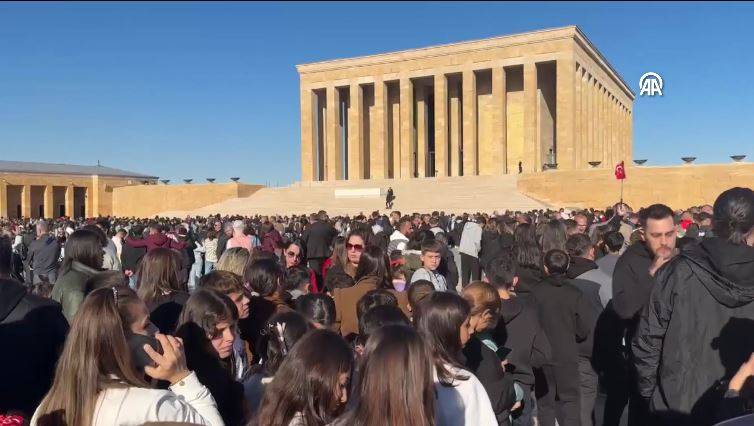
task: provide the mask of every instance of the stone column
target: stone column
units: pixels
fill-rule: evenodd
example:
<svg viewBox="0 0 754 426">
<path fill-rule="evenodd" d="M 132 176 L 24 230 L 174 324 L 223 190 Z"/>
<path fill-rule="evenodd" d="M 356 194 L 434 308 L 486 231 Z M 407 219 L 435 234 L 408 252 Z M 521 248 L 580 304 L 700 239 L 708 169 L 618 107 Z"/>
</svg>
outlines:
<svg viewBox="0 0 754 426">
<path fill-rule="evenodd" d="M 606 167 L 610 167 L 608 157 L 607 159 L 606 138 L 606 128 L 605 105 L 605 87 L 601 85 L 598 99 L 599 103 L 599 108 L 600 138 L 600 150 L 602 165 Z"/>
<path fill-rule="evenodd" d="M 411 148 L 413 139 L 413 91 L 411 79 L 403 76 L 400 80 L 400 112 L 401 118 L 400 122 L 401 130 L 401 137 L 400 144 L 401 148 L 400 177 L 404 179 L 413 177 L 412 168 L 412 157 L 413 153 Z"/>
<path fill-rule="evenodd" d="M 92 217 L 96 217 L 101 216 L 103 204 L 101 198 L 101 194 L 104 193 L 104 184 L 96 174 L 92 178 L 92 183 L 91 187 L 88 192 L 88 196 L 91 201 L 91 209 L 89 215 Z"/>
<path fill-rule="evenodd" d="M 632 125 L 632 111 L 628 110 L 626 120 L 626 124 L 628 128 L 628 137 L 626 143 L 627 150 L 628 154 L 627 158 L 632 159 L 632 136 L 633 132 Z"/>
<path fill-rule="evenodd" d="M 537 74 L 536 65 L 534 61 L 529 61 L 524 64 L 524 154 L 523 167 L 525 172 L 533 172 L 541 170 L 540 154 L 537 125 L 538 121 L 538 103 Z"/>
<path fill-rule="evenodd" d="M 622 158 L 621 148 L 618 143 L 617 134 L 617 124 L 616 119 L 615 106 L 616 100 L 614 96 L 611 96 L 609 106 L 609 110 L 611 122 L 611 155 L 614 163 L 620 162 Z"/>
<path fill-rule="evenodd" d="M 575 134 L 574 132 L 575 142 L 574 167 L 576 169 L 582 169 L 584 164 L 583 141 L 583 104 L 582 99 L 583 95 L 582 88 L 582 78 L 583 68 L 577 65 L 577 68 L 575 76 Z"/>
<path fill-rule="evenodd" d="M 96 189 L 91 184 L 86 187 L 85 197 L 84 195 L 85 203 L 85 217 L 89 218 L 94 217 L 94 199 L 93 194 Z"/>
<path fill-rule="evenodd" d="M 44 198 L 44 214 L 45 218 L 51 218 L 55 217 L 54 208 L 54 188 L 52 185 L 48 185 L 45 187 Z"/>
<path fill-rule="evenodd" d="M 602 90 L 600 82 L 595 82 L 594 101 L 594 131 L 595 135 L 594 152 L 595 161 L 602 161 L 601 167 L 605 167 L 605 162 L 602 156 L 601 123 L 602 125 L 601 116 L 601 108 L 600 95 Z"/>
<path fill-rule="evenodd" d="M 26 218 L 31 217 L 31 185 L 23 185 L 21 197 L 21 201 L 22 217 Z"/>
<path fill-rule="evenodd" d="M 8 210 L 7 189 L 7 180 L 0 178 L 0 217 L 9 218 Z"/>
<path fill-rule="evenodd" d="M 492 113 L 492 132 L 493 162 L 494 166 L 493 170 L 493 174 L 500 175 L 508 173 L 507 168 L 507 134 L 506 89 L 505 70 L 501 67 L 493 67 L 491 75 L 493 112 Z"/>
<path fill-rule="evenodd" d="M 331 181 L 342 179 L 341 146 L 340 147 L 341 135 L 339 122 L 340 108 L 340 104 L 339 93 L 336 87 L 329 85 L 326 90 L 326 145 L 326 179 Z"/>
<path fill-rule="evenodd" d="M 75 201 L 74 203 L 75 197 L 74 198 L 75 190 L 73 184 L 67 186 L 65 196 L 65 209 L 66 215 L 70 218 L 74 218 L 76 214 L 74 210 Z"/>
<path fill-rule="evenodd" d="M 417 177 L 426 177 L 427 175 L 427 117 L 426 92 L 424 84 L 418 84 L 415 89 L 417 122 L 416 128 L 417 136 L 416 154 L 417 158 L 416 165 L 416 173 Z"/>
<path fill-rule="evenodd" d="M 477 149 L 478 151 L 477 128 L 477 95 L 474 71 L 470 69 L 465 69 L 462 74 L 463 106 L 463 176 L 476 176 L 478 172 Z"/>
<path fill-rule="evenodd" d="M 608 167 L 612 167 L 610 158 L 609 137 L 609 119 L 607 113 L 607 108 L 608 90 L 604 85 L 601 93 L 602 111 L 602 118 L 603 150 L 603 154 L 604 162 Z"/>
<path fill-rule="evenodd" d="M 450 152 L 447 154 L 450 162 L 450 176 L 458 176 L 460 168 L 460 145 L 462 137 L 462 127 L 463 120 L 461 112 L 461 91 L 455 80 L 448 88 L 449 99 L 450 131 L 449 135 L 450 145 Z"/>
<path fill-rule="evenodd" d="M 387 130 L 387 104 L 388 98 L 386 86 L 380 75 L 380 77 L 375 78 L 374 87 L 374 101 L 373 118 L 370 127 L 370 177 L 374 179 L 384 179 L 387 175 L 387 138 L 386 134 Z"/>
<path fill-rule="evenodd" d="M 313 91 L 307 88 L 302 88 L 300 91 L 301 131 L 301 177 L 302 181 L 307 182 L 315 180 L 316 161 L 315 156 L 316 151 L 313 121 L 314 117 L 313 107 L 314 101 L 314 95 Z"/>
<path fill-rule="evenodd" d="M 556 160 L 558 164 L 558 169 L 563 170 L 571 170 L 576 168 L 576 163 L 575 159 L 577 152 L 575 133 L 576 120 L 575 119 L 575 74 L 576 65 L 573 56 L 562 59 L 558 59 L 556 65 Z"/>
<path fill-rule="evenodd" d="M 447 175 L 448 167 L 447 160 L 448 136 L 447 107 L 448 103 L 447 98 L 447 80 L 444 74 L 436 74 L 434 77 L 434 97 L 435 151 L 435 167 L 437 177 L 443 177 Z"/>
<path fill-rule="evenodd" d="M 363 114 L 363 91 L 359 84 L 353 82 L 349 88 L 348 130 L 348 180 L 364 179 L 364 160 L 362 128 Z"/>
<path fill-rule="evenodd" d="M 597 161 L 596 151 L 595 115 L 596 108 L 595 107 L 596 82 L 593 76 L 589 76 L 588 79 L 588 122 L 588 161 Z"/>
</svg>

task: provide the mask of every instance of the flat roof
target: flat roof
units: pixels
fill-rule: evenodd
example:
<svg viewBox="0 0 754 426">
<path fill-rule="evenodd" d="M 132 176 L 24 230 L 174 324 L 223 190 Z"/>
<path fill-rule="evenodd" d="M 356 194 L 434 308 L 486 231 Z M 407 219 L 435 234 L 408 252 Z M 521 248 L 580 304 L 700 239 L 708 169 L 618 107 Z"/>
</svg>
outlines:
<svg viewBox="0 0 754 426">
<path fill-rule="evenodd" d="M 387 52 L 352 57 L 318 61 L 296 65 L 297 71 L 301 74 L 313 73 L 366 65 L 373 63 L 388 63 L 441 55 L 451 55 L 461 51 L 492 47 L 505 46 L 536 41 L 543 41 L 565 37 L 571 37 L 585 49 L 587 53 L 592 55 L 597 65 L 602 67 L 612 77 L 625 92 L 631 100 L 635 100 L 635 95 L 628 84 L 587 37 L 581 29 L 575 25 L 551 28 L 474 40 L 465 41 Z"/>
<path fill-rule="evenodd" d="M 83 175 L 93 175 L 111 177 L 135 178 L 146 179 L 156 179 L 159 177 L 98 165 L 91 166 L 51 163 L 12 161 L 0 160 L 0 173 L 18 173 L 41 174 Z"/>
</svg>

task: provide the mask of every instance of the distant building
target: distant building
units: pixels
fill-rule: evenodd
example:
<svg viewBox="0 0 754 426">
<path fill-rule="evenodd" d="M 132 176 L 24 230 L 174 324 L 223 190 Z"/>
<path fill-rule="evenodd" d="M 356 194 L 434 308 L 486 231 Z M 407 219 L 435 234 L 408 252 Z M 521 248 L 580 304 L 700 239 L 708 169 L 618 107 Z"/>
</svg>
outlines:
<svg viewBox="0 0 754 426">
<path fill-rule="evenodd" d="M 300 85 L 302 182 L 365 179 L 403 179 L 454 176 L 498 176 L 518 173 L 519 163 L 525 174 L 556 168 L 560 170 L 590 169 L 590 162 L 609 170 L 616 162 L 632 160 L 632 112 L 635 95 L 613 67 L 577 27 L 570 26 L 473 41 L 299 65 Z"/>
<path fill-rule="evenodd" d="M 132 185 L 156 184 L 158 177 L 102 166 L 90 166 L 28 162 L 6 161 L 0 160 L 0 217 L 15 218 L 21 217 L 48 218 L 65 216 L 72 217 L 89 217 L 113 215 L 113 188 Z"/>
</svg>

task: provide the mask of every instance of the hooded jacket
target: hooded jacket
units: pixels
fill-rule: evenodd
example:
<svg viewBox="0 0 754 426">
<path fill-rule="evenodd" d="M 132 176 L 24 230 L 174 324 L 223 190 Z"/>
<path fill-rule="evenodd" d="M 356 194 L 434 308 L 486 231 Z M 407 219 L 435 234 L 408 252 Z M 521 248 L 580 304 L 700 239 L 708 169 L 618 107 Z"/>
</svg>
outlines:
<svg viewBox="0 0 754 426">
<path fill-rule="evenodd" d="M 514 296 L 508 299 L 502 300 L 501 317 L 494 332 L 494 339 L 500 345 L 510 348 L 511 352 L 508 356 L 509 365 L 512 370 L 512 374 L 516 381 L 531 387 L 535 382 L 533 368 L 540 368 L 548 362 L 551 357 L 551 349 L 549 341 L 541 327 L 535 305 L 530 302 L 525 302 Z"/>
<path fill-rule="evenodd" d="M 51 385 L 60 351 L 63 345 L 68 328 L 68 324 L 62 313 L 60 304 L 51 300 L 28 294 L 25 287 L 16 281 L 0 279 L 0 339 L 5 347 L 0 352 L 0 398 L 0 412 L 19 411 L 30 417 Z"/>
<path fill-rule="evenodd" d="M 651 398 L 651 409 L 674 424 L 711 424 L 725 389 L 718 381 L 730 378 L 754 350 L 754 248 L 730 243 L 717 237 L 684 247 L 679 255 L 659 270 L 656 276 L 657 283 L 651 294 L 649 303 L 641 316 L 635 338 L 632 343 L 639 380 L 639 391 L 645 398 Z"/>
</svg>

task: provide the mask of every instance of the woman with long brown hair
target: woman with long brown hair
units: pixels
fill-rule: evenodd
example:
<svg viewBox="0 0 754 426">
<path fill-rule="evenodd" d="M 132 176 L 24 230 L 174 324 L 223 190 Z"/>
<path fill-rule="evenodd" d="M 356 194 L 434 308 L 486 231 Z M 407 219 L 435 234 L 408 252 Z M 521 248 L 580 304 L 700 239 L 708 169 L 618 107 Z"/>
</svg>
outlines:
<svg viewBox="0 0 754 426">
<path fill-rule="evenodd" d="M 396 296 L 400 308 L 409 316 L 408 299 L 405 293 L 396 291 L 392 286 L 392 276 L 390 271 L 389 260 L 382 249 L 376 246 L 369 246 L 361 253 L 359 262 L 356 272 L 356 282 L 353 286 L 346 288 L 336 288 L 333 293 L 336 306 L 336 323 L 341 333 L 345 337 L 352 333 L 358 333 L 358 321 L 356 305 L 360 298 L 372 290 L 379 289 L 387 290 Z"/>
<path fill-rule="evenodd" d="M 348 234 L 345 241 L 345 258 L 343 264 L 335 263 L 328 271 L 325 283 L 325 287 L 327 291 L 332 292 L 336 288 L 345 288 L 353 286 L 355 282 L 356 271 L 358 267 L 362 253 L 369 245 L 371 231 L 358 227 Z"/>
<path fill-rule="evenodd" d="M 487 426 L 493 426 L 498 424 L 489 398 L 482 384 L 471 372 L 464 368 L 462 350 L 470 338 L 474 327 L 470 322 L 471 307 L 464 298 L 454 293 L 444 292 L 434 292 L 421 302 L 414 318 L 414 323 L 430 349 L 434 370 L 435 389 L 437 393 L 437 425 L 457 425 L 461 424 Z"/>
<path fill-rule="evenodd" d="M 346 241 L 345 237 L 338 236 L 333 239 L 332 246 L 332 253 L 330 257 L 326 259 L 322 266 L 322 279 L 326 282 L 327 278 L 327 274 L 330 268 L 334 265 L 339 265 L 342 267 L 344 267 L 346 263 Z"/>
<path fill-rule="evenodd" d="M 162 355 L 147 345 L 143 348 L 157 365 L 145 367 L 145 372 L 154 379 L 169 381 L 171 390 L 149 389 L 134 368 L 124 333 L 124 328 L 118 308 L 117 290 L 103 288 L 91 292 L 80 308 L 73 322 L 57 366 L 53 384 L 32 418 L 31 425 L 93 425 L 140 424 L 153 421 L 170 422 L 184 422 L 203 425 L 223 425 L 211 393 L 186 366 L 182 343 L 172 336 L 156 335 L 162 347 Z"/>
<path fill-rule="evenodd" d="M 180 315 L 176 336 L 182 338 L 185 348 L 187 365 L 194 371 L 201 382 L 207 386 L 214 398 L 224 422 L 229 425 L 242 424 L 247 416 L 247 410 L 242 385 L 234 380 L 234 366 L 232 361 L 233 347 L 237 331 L 238 309 L 229 297 L 219 292 L 204 288 L 199 288 L 191 296 L 186 303 Z"/>
<path fill-rule="evenodd" d="M 104 254 L 100 237 L 97 233 L 89 230 L 77 230 L 70 235 L 65 245 L 65 255 L 50 297 L 61 304 L 63 313 L 70 324 L 86 295 L 86 281 L 99 272 L 102 267 Z"/>
<path fill-rule="evenodd" d="M 349 377 L 353 364 L 353 354 L 348 344 L 334 332 L 322 329 L 308 331 L 295 345 L 285 358 L 271 383 L 267 385 L 255 424 L 262 426 L 323 426 L 332 422 L 342 411 L 347 401 Z"/>
<path fill-rule="evenodd" d="M 165 248 L 155 248 L 144 256 L 137 272 L 137 292 L 139 296 L 147 305 L 150 311 L 150 317 L 155 326 L 163 333 L 170 334 L 174 332 L 181 310 L 189 297 L 185 283 L 180 283 L 178 276 L 179 265 L 177 255 L 173 250 Z"/>
<path fill-rule="evenodd" d="M 358 371 L 352 397 L 354 402 L 351 409 L 334 424 L 338 425 L 373 426 L 382 425 L 425 426 L 435 425 L 435 393 L 433 388 L 431 355 L 421 337 L 413 328 L 403 325 L 388 325 L 380 328 L 369 337 Z"/>
</svg>

